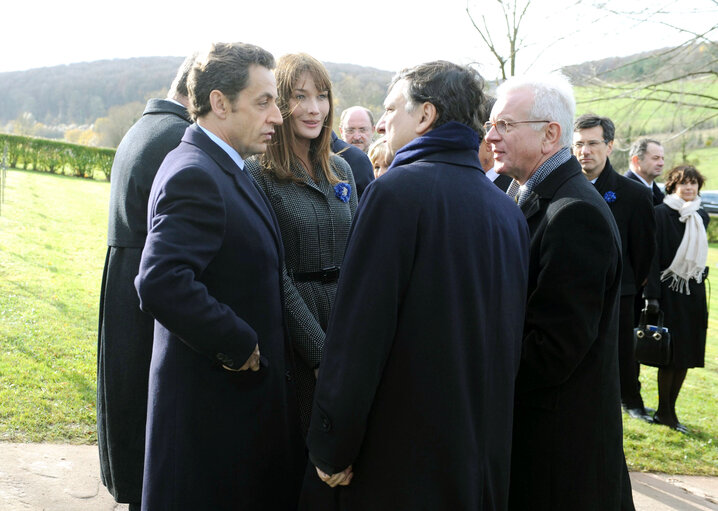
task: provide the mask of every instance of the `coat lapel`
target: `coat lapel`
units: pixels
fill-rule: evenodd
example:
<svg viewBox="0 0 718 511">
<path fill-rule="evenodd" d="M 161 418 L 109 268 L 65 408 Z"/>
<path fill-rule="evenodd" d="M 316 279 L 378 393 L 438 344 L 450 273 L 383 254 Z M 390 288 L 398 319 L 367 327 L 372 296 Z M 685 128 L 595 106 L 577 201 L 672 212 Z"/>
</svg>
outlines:
<svg viewBox="0 0 718 511">
<path fill-rule="evenodd" d="M 211 140 L 195 123 L 187 129 L 183 140 L 199 147 L 211 157 L 225 173 L 229 175 L 235 183 L 240 192 L 244 195 L 248 202 L 257 212 L 259 216 L 270 230 L 281 253 L 282 246 L 277 226 L 271 208 L 263 197 L 263 193 L 256 185 L 252 177 L 244 170 L 240 169 L 225 151 Z"/>
</svg>

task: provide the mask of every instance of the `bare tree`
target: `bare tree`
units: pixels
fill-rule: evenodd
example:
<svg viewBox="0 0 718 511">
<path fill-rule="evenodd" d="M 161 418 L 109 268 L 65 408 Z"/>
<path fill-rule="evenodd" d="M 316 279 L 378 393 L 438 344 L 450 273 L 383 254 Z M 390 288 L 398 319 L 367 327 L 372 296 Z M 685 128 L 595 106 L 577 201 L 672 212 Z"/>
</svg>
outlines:
<svg viewBox="0 0 718 511">
<path fill-rule="evenodd" d="M 682 44 L 621 59 L 617 58 L 595 62 L 592 67 L 578 66 L 576 70 L 570 72 L 574 81 L 592 88 L 592 94 L 578 103 L 580 109 L 608 102 L 621 106 L 614 119 L 631 126 L 634 136 L 646 133 L 662 133 L 664 141 L 676 140 L 686 159 L 686 136 L 690 136 L 696 141 L 701 140 L 700 131 L 718 127 L 718 44 L 713 40 L 718 34 L 718 0 L 705 0 L 692 4 L 696 14 L 704 21 L 703 26 L 681 24 L 680 17 L 664 8 L 650 6 L 642 9 L 614 8 L 611 2 L 594 3 L 595 7 L 618 17 L 632 21 L 635 25 L 654 24 L 661 35 L 676 34 L 684 37 Z M 674 113 L 672 119 L 661 126 L 651 125 L 651 118 L 666 117 L 662 113 L 669 110 Z"/>
<path fill-rule="evenodd" d="M 491 30 L 486 14 L 481 13 L 478 24 L 471 13 L 470 8 L 467 0 L 466 12 L 472 24 L 498 63 L 502 79 L 507 79 L 506 66 L 509 65 L 509 76 L 515 76 L 517 54 L 522 47 L 522 40 L 520 36 L 521 25 L 531 3 L 531 0 L 495 0 L 500 6 L 504 24 L 505 38 L 495 39 L 491 34 L 498 32 Z"/>
</svg>

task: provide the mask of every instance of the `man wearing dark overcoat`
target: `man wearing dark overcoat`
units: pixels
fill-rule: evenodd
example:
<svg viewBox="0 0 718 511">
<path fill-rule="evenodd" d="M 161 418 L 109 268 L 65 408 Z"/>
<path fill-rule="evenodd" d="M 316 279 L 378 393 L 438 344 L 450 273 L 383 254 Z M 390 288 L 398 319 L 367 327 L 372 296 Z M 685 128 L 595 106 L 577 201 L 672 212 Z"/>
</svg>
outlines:
<svg viewBox="0 0 718 511">
<path fill-rule="evenodd" d="M 633 143 L 629 151 L 629 169 L 625 174 L 625 176 L 649 188 L 652 192 L 654 206 L 661 204 L 665 195 L 658 186 L 655 180 L 661 174 L 664 164 L 664 150 L 660 142 L 656 140 L 646 138 L 642 138 Z"/>
<path fill-rule="evenodd" d="M 349 240 L 328 329 L 307 442 L 312 461 L 325 483 L 348 485 L 341 492 L 342 510 L 408 510 L 412 509 L 497 510 L 506 508 L 508 484 L 514 380 L 518 366 L 527 274 L 528 230 L 519 209 L 482 174 L 478 156 L 483 101 L 482 80 L 476 71 L 439 60 L 402 71 L 393 79 L 378 128 L 385 132 L 392 163 L 388 171 L 368 187 L 360 203 Z"/>
<path fill-rule="evenodd" d="M 108 235 L 108 247 L 103 275 L 99 318 L 97 368 L 97 430 L 102 482 L 118 503 L 129 503 L 130 510 L 139 510 L 142 490 L 148 376 L 152 350 L 153 318 L 140 310 L 138 297 L 134 285 L 147 232 L 147 204 L 153 179 L 165 156 L 178 145 L 190 121 L 188 111 L 187 77 L 195 56 L 189 56 L 181 65 L 165 99 L 150 99 L 141 118 L 129 130 L 118 147 L 112 167 Z"/>
<path fill-rule="evenodd" d="M 640 391 L 639 364 L 635 361 L 633 331 L 637 319 L 634 315 L 634 303 L 637 290 L 645 284 L 655 250 L 655 217 L 650 189 L 617 173 L 612 167 L 608 157 L 612 151 L 615 129 L 613 122 L 608 118 L 586 113 L 578 118 L 574 125 L 573 146 L 575 155 L 581 165 L 584 174 L 607 203 L 615 219 L 621 237 L 622 253 L 622 271 L 620 301 L 618 345 L 621 400 L 624 410 L 632 417 L 651 422 L 651 417 L 646 413 Z"/>
<path fill-rule="evenodd" d="M 575 102 L 571 85 L 560 74 L 534 78 L 513 77 L 497 88 L 497 100 L 487 127 L 486 139 L 492 144 L 497 172 L 514 178 L 506 194 L 516 197 L 531 232 L 528 295 L 520 366 L 516 384 L 509 509 L 559 511 L 595 510 L 603 511 L 633 508 L 630 485 L 622 447 L 622 420 L 620 404 L 617 346 L 618 309 L 621 280 L 621 242 L 616 223 L 605 201 L 581 173 L 581 166 L 571 154 Z"/>
<path fill-rule="evenodd" d="M 142 510 L 295 510 L 305 464 L 283 308 L 282 279 L 283 250 L 277 222 L 268 200 L 244 168 L 244 158 L 264 151 L 282 117 L 276 104 L 277 95 L 273 56 L 263 49 L 243 43 L 215 43 L 205 56 L 198 57 L 189 77 L 190 112 L 196 123 L 188 128 L 179 146 L 166 157 L 154 180 L 149 201 L 148 235 L 136 281 L 141 307 L 155 318 L 154 345 L 150 370 L 146 450 Z"/>
</svg>

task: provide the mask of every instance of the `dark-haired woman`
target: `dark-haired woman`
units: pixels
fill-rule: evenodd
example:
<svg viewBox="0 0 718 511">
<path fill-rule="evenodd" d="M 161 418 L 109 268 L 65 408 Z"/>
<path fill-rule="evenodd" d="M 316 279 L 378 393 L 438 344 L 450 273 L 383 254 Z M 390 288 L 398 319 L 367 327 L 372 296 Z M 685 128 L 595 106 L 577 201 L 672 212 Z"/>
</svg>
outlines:
<svg viewBox="0 0 718 511">
<path fill-rule="evenodd" d="M 277 216 L 284 246 L 287 272 L 284 279 L 285 305 L 291 341 L 294 348 L 301 423 L 305 436 L 309 423 L 316 376 L 319 368 L 329 316 L 334 301 L 339 274 L 351 224 L 357 205 L 356 187 L 349 165 L 330 151 L 333 116 L 331 84 L 327 70 L 320 62 L 306 54 L 291 54 L 279 58 L 275 72 L 278 92 L 278 103 L 284 122 L 278 127 L 266 154 L 247 161 L 247 167 L 268 197 Z M 318 479 L 314 468 L 309 466 L 304 495 L 311 503 L 303 502 L 302 507 L 329 508 L 337 493 Z M 331 502 L 318 503 L 317 498 L 327 499 Z"/>
<path fill-rule="evenodd" d="M 668 328 L 673 346 L 672 360 L 668 365 L 658 368 L 658 382 L 659 404 L 653 418 L 654 423 L 666 425 L 683 433 L 688 431 L 678 420 L 675 407 L 679 393 L 689 368 L 704 366 L 704 360 L 708 314 L 704 279 L 707 275 L 706 261 L 708 249 L 706 229 L 710 217 L 700 206 L 701 200 L 698 194 L 704 183 L 704 178 L 694 166 L 682 165 L 671 170 L 666 179 L 664 203 L 656 206 L 657 249 L 652 268 L 644 293 L 648 310 L 661 309 L 664 314 L 664 326 Z"/>
</svg>

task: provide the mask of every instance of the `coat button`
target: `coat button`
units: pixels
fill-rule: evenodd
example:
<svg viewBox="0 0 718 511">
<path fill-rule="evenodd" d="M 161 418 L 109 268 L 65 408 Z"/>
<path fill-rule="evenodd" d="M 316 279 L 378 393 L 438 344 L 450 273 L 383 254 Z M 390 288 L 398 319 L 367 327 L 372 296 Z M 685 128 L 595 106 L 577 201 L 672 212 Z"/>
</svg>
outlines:
<svg viewBox="0 0 718 511">
<path fill-rule="evenodd" d="M 321 425 L 322 429 L 326 432 L 330 431 L 331 427 L 331 423 L 329 419 L 326 415 L 322 415 L 321 418 Z"/>
<path fill-rule="evenodd" d="M 285 378 L 286 376 L 287 381 L 292 381 L 292 376 L 290 371 L 288 369 L 285 373 Z"/>
<path fill-rule="evenodd" d="M 233 359 L 227 356 L 226 354 L 222 353 L 217 353 L 216 358 L 225 365 L 229 367 L 233 367 Z"/>
</svg>

